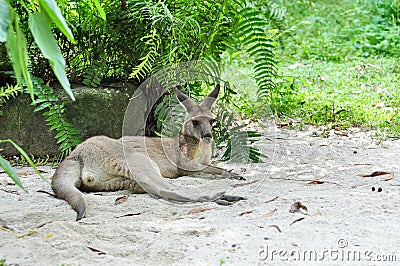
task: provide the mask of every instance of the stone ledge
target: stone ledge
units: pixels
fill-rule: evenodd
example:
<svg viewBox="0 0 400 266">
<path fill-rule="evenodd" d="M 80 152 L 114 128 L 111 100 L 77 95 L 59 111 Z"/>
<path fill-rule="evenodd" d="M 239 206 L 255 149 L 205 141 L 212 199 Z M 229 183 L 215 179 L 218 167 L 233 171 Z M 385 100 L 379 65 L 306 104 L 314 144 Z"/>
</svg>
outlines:
<svg viewBox="0 0 400 266">
<path fill-rule="evenodd" d="M 81 137 L 84 139 L 98 135 L 105 135 L 114 138 L 120 138 L 122 134 L 122 125 L 125 111 L 130 99 L 136 88 L 132 85 L 116 89 L 104 88 L 95 88 L 79 87 L 72 89 L 76 98 L 75 102 L 69 99 L 65 92 L 61 90 L 57 93 L 59 98 L 65 100 L 66 104 L 66 108 L 65 119 L 70 122 L 78 129 L 82 131 Z M 58 146 L 54 137 L 58 133 L 50 130 L 45 121 L 46 117 L 42 115 L 46 110 L 35 113 L 29 95 L 23 94 L 14 99 L 10 100 L 2 106 L 3 114 L 0 118 L 0 139 L 11 139 L 19 145 L 29 154 L 36 156 L 55 156 L 59 154 Z M 12 156 L 19 153 L 10 145 L 6 144 L 0 146 L 2 156 Z"/>
</svg>

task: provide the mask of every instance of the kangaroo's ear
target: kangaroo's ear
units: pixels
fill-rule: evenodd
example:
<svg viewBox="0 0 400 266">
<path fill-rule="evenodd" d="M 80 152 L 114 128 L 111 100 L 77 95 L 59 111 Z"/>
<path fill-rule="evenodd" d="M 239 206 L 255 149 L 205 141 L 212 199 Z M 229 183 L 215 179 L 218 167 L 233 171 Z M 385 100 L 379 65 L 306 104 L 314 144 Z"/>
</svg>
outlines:
<svg viewBox="0 0 400 266">
<path fill-rule="evenodd" d="M 196 105 L 187 95 L 183 93 L 176 87 L 174 89 L 175 94 L 176 94 L 178 99 L 184 107 L 185 107 L 186 111 L 190 112 L 192 110 L 196 107 Z"/>
<path fill-rule="evenodd" d="M 212 109 L 211 108 L 215 102 L 217 98 L 220 91 L 220 84 L 217 84 L 216 88 L 206 97 L 200 105 L 200 106 L 208 109 Z"/>
</svg>

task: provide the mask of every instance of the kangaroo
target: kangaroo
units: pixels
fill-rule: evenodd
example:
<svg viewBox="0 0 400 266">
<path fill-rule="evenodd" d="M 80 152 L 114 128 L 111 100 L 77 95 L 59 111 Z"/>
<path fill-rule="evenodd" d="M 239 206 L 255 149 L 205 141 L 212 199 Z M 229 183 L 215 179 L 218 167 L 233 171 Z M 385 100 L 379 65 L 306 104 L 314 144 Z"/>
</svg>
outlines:
<svg viewBox="0 0 400 266">
<path fill-rule="evenodd" d="M 134 136 L 129 136 L 118 139 L 114 139 L 103 136 L 91 137 L 76 147 L 71 154 L 62 161 L 56 170 L 52 182 L 52 187 L 57 197 L 66 200 L 77 213 L 77 221 L 86 216 L 87 204 L 82 192 L 129 190 L 134 193 L 143 193 L 148 192 L 156 196 L 179 201 L 191 201 L 195 202 L 216 201 L 222 198 L 229 202 L 241 200 L 245 198 L 226 195 L 222 192 L 211 195 L 203 195 L 197 196 L 180 191 L 173 187 L 163 178 L 175 178 L 185 175 L 200 173 L 218 175 L 224 178 L 244 180 L 241 176 L 232 172 L 210 165 L 212 153 L 212 125 L 216 118 L 211 111 L 220 91 L 220 84 L 198 105 L 185 94 L 175 87 L 174 91 L 180 103 L 185 107 L 186 117 L 179 135 L 174 138 L 165 138 Z"/>
</svg>

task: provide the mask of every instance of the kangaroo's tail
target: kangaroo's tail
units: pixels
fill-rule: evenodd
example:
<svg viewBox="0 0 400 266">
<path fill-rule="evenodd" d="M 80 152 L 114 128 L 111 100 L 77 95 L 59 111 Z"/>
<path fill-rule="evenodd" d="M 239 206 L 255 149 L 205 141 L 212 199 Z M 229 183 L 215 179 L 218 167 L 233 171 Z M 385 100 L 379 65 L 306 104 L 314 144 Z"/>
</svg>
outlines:
<svg viewBox="0 0 400 266">
<path fill-rule="evenodd" d="M 72 207 L 77 213 L 77 221 L 81 219 L 85 216 L 87 208 L 87 204 L 85 199 L 83 193 L 78 190 L 81 184 L 81 168 L 79 160 L 74 158 L 66 158 L 58 167 L 54 175 L 52 183 L 52 187 L 57 197 L 66 200 Z"/>
</svg>

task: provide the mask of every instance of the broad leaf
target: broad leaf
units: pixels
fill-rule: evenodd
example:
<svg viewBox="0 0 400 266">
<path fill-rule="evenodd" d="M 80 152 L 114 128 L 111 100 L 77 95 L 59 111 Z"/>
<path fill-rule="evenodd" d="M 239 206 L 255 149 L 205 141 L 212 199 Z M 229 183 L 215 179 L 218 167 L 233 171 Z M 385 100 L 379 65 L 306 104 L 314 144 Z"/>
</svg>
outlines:
<svg viewBox="0 0 400 266">
<path fill-rule="evenodd" d="M 28 191 L 24 188 L 22 183 L 14 168 L 10 165 L 11 164 L 0 155 L 0 167 L 4 169 L 5 173 L 12 179 L 15 184 L 26 192 Z"/>
<path fill-rule="evenodd" d="M 19 61 L 19 57 L 16 36 L 12 25 L 9 26 L 6 45 L 7 47 L 7 51 L 12 64 L 15 76 L 17 80 L 18 84 L 22 85 L 22 74 L 21 67 Z"/>
<path fill-rule="evenodd" d="M 13 24 L 10 24 L 8 31 L 7 38 L 7 48 L 9 57 L 11 60 L 15 76 L 19 85 L 23 85 L 24 81 L 29 91 L 32 101 L 34 102 L 33 86 L 30 74 L 28 70 L 28 60 L 26 40 L 24 35 L 20 27 L 18 15 L 14 13 L 15 31 L 14 30 Z M 25 80 L 22 80 L 22 74 Z"/>
<path fill-rule="evenodd" d="M 106 21 L 106 14 L 99 1 L 97 0 L 93 0 L 94 3 L 98 11 L 101 18 L 105 21 Z"/>
<path fill-rule="evenodd" d="M 7 40 L 7 35 L 8 29 L 11 23 L 12 23 L 12 19 L 10 9 L 6 1 L 7 0 L 0 0 L 0 42 L 3 42 Z"/>
<path fill-rule="evenodd" d="M 6 140 L 0 140 L 0 143 L 7 143 L 5 142 L 12 144 L 17 151 L 21 154 L 32 168 L 34 168 L 35 172 L 39 175 L 41 179 L 45 181 L 46 183 L 50 184 L 50 183 L 40 172 L 30 158 L 22 148 L 14 142 L 12 140 L 8 139 Z"/>
<path fill-rule="evenodd" d="M 75 41 L 72 33 L 65 20 L 58 7 L 56 2 L 53 0 L 39 0 L 39 4 L 40 6 L 52 20 L 56 25 L 61 32 L 72 42 L 75 43 Z"/>
<path fill-rule="evenodd" d="M 27 87 L 30 93 L 32 101 L 34 101 L 33 86 L 33 85 L 30 74 L 28 70 L 28 59 L 27 48 L 26 39 L 19 24 L 19 19 L 17 19 L 15 24 L 16 28 L 16 32 L 17 42 L 21 68 L 25 81 Z"/>
<path fill-rule="evenodd" d="M 65 61 L 62 54 L 52 33 L 50 26 L 47 22 L 45 15 L 42 13 L 34 12 L 29 15 L 29 27 L 36 42 L 43 55 L 48 59 L 52 67 L 54 72 L 63 88 L 69 95 L 74 101 L 75 99 L 70 87 L 70 84 L 66 76 L 65 67 Z"/>
</svg>

